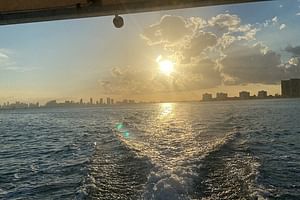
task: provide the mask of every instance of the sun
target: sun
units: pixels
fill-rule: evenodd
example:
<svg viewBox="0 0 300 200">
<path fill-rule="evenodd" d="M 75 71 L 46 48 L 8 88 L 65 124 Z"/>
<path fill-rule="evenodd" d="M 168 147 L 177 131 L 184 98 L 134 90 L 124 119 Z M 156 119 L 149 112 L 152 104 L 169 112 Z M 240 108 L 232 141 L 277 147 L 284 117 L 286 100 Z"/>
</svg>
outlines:
<svg viewBox="0 0 300 200">
<path fill-rule="evenodd" d="M 170 75 L 174 70 L 174 64 L 169 60 L 163 60 L 159 62 L 160 70 L 163 74 Z"/>
<path fill-rule="evenodd" d="M 174 70 L 174 63 L 171 61 L 166 59 L 164 60 L 161 59 L 161 57 L 160 55 L 157 59 L 157 63 L 159 64 L 159 68 L 161 72 L 162 73 L 169 76 Z"/>
</svg>

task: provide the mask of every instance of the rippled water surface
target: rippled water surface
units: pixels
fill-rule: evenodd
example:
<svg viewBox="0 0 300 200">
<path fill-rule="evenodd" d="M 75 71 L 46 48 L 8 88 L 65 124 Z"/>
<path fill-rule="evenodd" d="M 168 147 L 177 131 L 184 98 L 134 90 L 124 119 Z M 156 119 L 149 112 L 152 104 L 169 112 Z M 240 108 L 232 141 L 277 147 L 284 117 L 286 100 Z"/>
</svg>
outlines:
<svg viewBox="0 0 300 200">
<path fill-rule="evenodd" d="M 167 199 L 300 199 L 300 100 L 257 100 L 229 102 L 159 104 L 137 105 L 76 109 L 48 109 L 0 111 L 0 199 Z"/>
</svg>

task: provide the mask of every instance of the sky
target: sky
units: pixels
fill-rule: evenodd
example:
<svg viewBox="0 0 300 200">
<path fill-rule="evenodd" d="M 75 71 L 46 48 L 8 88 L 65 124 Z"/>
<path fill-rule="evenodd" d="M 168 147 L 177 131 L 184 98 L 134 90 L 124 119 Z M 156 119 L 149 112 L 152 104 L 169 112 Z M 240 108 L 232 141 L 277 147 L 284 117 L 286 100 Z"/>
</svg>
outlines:
<svg viewBox="0 0 300 200">
<path fill-rule="evenodd" d="M 109 96 L 118 100 L 131 98 L 142 101 L 167 101 L 200 100 L 203 93 L 227 92 L 231 96 L 237 96 L 239 91 L 246 90 L 254 94 L 261 90 L 266 90 L 271 94 L 280 93 L 280 79 L 300 78 L 300 0 L 282 0 L 277 1 L 241 4 L 185 9 L 124 15 L 125 25 L 122 29 L 117 29 L 112 25 L 113 16 L 2 26 L 0 33 L 0 103 L 10 101 L 37 102 L 44 103 L 53 99 L 60 101 L 67 100 L 79 101 L 81 97 L 87 102 L 91 96 L 95 99 Z M 163 60 L 172 63 L 173 71 L 166 73 L 161 70 Z"/>
</svg>

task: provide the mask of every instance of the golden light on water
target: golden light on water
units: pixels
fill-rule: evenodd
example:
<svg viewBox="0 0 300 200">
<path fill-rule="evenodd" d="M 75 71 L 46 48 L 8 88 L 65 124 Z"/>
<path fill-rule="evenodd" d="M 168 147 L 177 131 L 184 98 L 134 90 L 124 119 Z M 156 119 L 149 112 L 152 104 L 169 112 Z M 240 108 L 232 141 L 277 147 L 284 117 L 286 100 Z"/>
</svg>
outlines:
<svg viewBox="0 0 300 200">
<path fill-rule="evenodd" d="M 174 70 L 174 63 L 171 61 L 167 59 L 162 59 L 162 56 L 161 55 L 157 57 L 156 61 L 159 65 L 160 72 L 164 74 L 169 76 Z"/>
<path fill-rule="evenodd" d="M 161 105 L 160 103 L 160 108 L 161 112 L 160 113 L 160 118 L 163 118 L 170 117 L 171 114 L 172 116 L 173 108 L 173 104 L 171 103 L 162 103 Z"/>
</svg>

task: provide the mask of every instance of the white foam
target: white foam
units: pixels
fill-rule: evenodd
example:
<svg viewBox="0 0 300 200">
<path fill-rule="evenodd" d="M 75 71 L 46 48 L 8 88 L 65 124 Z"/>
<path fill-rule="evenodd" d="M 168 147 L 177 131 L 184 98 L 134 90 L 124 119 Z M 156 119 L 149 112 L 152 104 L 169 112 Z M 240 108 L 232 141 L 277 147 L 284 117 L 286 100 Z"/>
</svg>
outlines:
<svg viewBox="0 0 300 200">
<path fill-rule="evenodd" d="M 198 160 L 203 159 L 212 152 L 221 148 L 225 144 L 235 139 L 240 134 L 237 132 L 232 132 L 221 137 L 213 136 L 204 136 L 203 140 L 195 140 L 194 132 L 192 130 L 183 134 L 163 135 L 157 135 L 151 131 L 141 134 L 135 134 L 131 131 L 135 137 L 124 137 L 122 131 L 115 131 L 115 133 L 120 142 L 129 148 L 137 152 L 138 156 L 144 157 L 145 156 L 149 159 L 153 167 L 149 175 L 144 188 L 143 199 L 161 199 L 166 200 L 187 199 L 191 199 L 190 195 L 194 193 L 194 180 L 198 178 L 198 174 L 194 171 L 196 167 L 199 167 L 200 163 L 194 164 L 192 163 Z M 180 144 L 184 141 L 186 144 L 182 149 Z"/>
<path fill-rule="evenodd" d="M 143 197 L 145 199 L 159 199 L 169 200 L 180 199 L 188 199 L 188 190 L 190 187 L 189 182 L 191 182 L 188 177 L 183 177 L 179 176 L 175 173 L 169 172 L 161 172 L 157 171 L 159 172 L 151 172 L 148 178 L 148 180 Z"/>
</svg>

